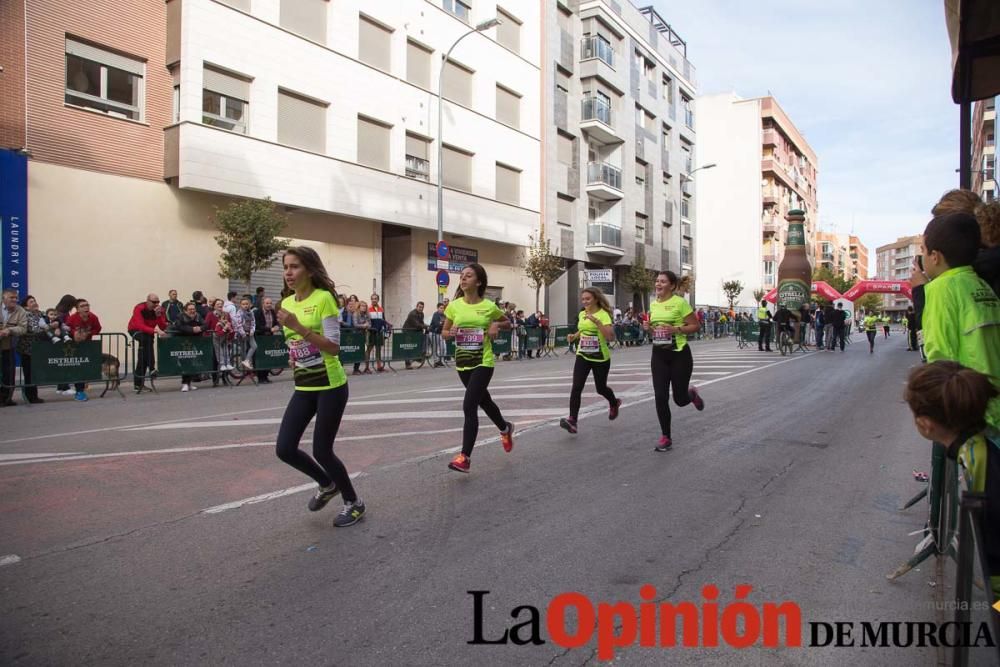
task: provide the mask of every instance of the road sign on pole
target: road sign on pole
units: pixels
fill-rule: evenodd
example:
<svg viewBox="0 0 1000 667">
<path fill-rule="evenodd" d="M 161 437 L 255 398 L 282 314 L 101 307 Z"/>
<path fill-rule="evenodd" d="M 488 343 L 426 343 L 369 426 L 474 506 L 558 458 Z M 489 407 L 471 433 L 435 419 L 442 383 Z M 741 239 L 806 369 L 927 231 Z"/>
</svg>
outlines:
<svg viewBox="0 0 1000 667">
<path fill-rule="evenodd" d="M 438 258 L 444 260 L 448 259 L 450 253 L 450 249 L 446 242 L 442 240 L 437 242 L 436 246 L 436 250 Z"/>
<path fill-rule="evenodd" d="M 439 288 L 446 288 L 450 283 L 450 276 L 447 270 L 439 270 L 436 275 L 436 282 Z"/>
</svg>

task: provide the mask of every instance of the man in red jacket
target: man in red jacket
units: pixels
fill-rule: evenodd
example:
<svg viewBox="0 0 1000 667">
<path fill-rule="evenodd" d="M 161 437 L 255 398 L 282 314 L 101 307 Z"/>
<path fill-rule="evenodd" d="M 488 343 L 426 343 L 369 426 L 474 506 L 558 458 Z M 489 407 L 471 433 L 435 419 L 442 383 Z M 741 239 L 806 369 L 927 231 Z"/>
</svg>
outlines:
<svg viewBox="0 0 1000 667">
<path fill-rule="evenodd" d="M 78 299 L 76 305 L 76 312 L 68 316 L 66 323 L 70 330 L 70 334 L 75 342 L 81 342 L 90 340 L 92 336 L 99 334 L 102 328 L 98 317 L 90 311 L 89 302 L 85 299 Z M 84 401 L 88 400 L 84 383 L 75 383 L 75 400 Z"/>
<path fill-rule="evenodd" d="M 154 352 L 155 336 L 163 334 L 167 327 L 167 323 L 157 294 L 150 293 L 147 297 L 146 301 L 138 304 L 134 307 L 132 316 L 128 324 L 128 332 L 134 337 L 138 344 L 138 350 L 133 377 L 135 389 L 137 394 L 142 392 L 147 371 L 152 375 L 155 371 L 155 361 Z"/>
</svg>

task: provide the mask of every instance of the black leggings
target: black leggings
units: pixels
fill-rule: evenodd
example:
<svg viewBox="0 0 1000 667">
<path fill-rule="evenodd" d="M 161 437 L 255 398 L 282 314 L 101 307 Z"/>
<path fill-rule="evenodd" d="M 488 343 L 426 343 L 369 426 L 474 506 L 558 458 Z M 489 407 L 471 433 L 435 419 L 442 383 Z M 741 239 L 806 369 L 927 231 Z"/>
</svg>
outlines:
<svg viewBox="0 0 1000 667">
<path fill-rule="evenodd" d="M 499 429 L 504 432 L 507 428 L 507 424 L 498 407 L 493 401 L 488 391 L 488 387 L 494 372 L 494 368 L 481 366 L 473 369 L 457 371 L 466 390 L 463 402 L 464 421 L 462 453 L 466 456 L 471 456 L 478 433 L 479 424 L 477 411 L 480 407 Z"/>
<path fill-rule="evenodd" d="M 877 331 L 867 331 L 866 334 L 870 345 L 870 349 L 874 349 L 874 345 L 877 335 Z"/>
<path fill-rule="evenodd" d="M 334 389 L 315 391 L 294 391 L 284 414 L 277 437 L 276 452 L 279 459 L 314 479 L 321 486 L 326 487 L 333 483 L 337 485 L 345 501 L 353 502 L 358 499 L 345 465 L 333 452 L 333 446 L 348 400 L 348 388 L 346 384 Z M 306 428 L 315 414 L 316 420 L 313 437 L 313 459 L 299 449 L 299 443 Z"/>
<path fill-rule="evenodd" d="M 672 386 L 674 402 L 681 408 L 691 402 L 688 389 L 693 369 L 693 358 L 689 347 L 685 346 L 683 350 L 677 351 L 654 347 L 651 358 L 651 367 L 656 409 L 661 428 L 661 434 L 671 437 L 671 414 L 669 406 L 669 390 Z"/>
<path fill-rule="evenodd" d="M 610 370 L 610 359 L 606 361 L 592 361 L 578 355 L 575 362 L 573 374 L 573 381 L 570 398 L 570 417 L 576 421 L 580 409 L 582 393 L 589 373 L 593 371 L 596 392 L 607 400 L 611 406 L 615 405 L 617 400 L 613 390 L 607 386 L 607 380 Z"/>
</svg>

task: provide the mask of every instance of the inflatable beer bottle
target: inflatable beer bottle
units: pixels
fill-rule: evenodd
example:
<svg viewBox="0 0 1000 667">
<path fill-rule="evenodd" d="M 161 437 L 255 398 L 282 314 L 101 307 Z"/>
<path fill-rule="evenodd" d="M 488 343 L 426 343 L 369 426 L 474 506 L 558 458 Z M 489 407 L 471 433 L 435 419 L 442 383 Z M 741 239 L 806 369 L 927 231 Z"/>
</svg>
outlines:
<svg viewBox="0 0 1000 667">
<path fill-rule="evenodd" d="M 806 253 L 805 225 L 805 212 L 794 208 L 785 216 L 788 223 L 788 230 L 784 256 L 778 268 L 778 285 L 777 300 L 778 308 L 785 307 L 798 319 L 800 306 L 810 303 L 812 276 L 812 268 Z"/>
</svg>

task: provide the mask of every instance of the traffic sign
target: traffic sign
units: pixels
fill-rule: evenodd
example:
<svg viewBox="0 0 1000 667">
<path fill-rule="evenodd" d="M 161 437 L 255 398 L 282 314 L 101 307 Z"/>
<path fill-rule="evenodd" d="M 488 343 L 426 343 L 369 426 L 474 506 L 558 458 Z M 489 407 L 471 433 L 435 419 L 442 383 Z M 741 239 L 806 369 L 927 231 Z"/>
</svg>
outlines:
<svg viewBox="0 0 1000 667">
<path fill-rule="evenodd" d="M 437 242 L 436 247 L 436 251 L 438 258 L 443 259 L 447 259 L 450 253 L 450 249 L 446 242 L 442 240 Z"/>
<path fill-rule="evenodd" d="M 439 287 L 447 287 L 450 283 L 450 276 L 447 270 L 439 270 L 436 275 L 436 282 Z"/>
</svg>

